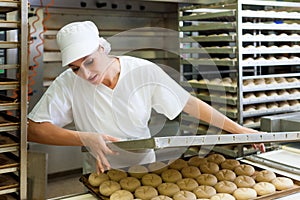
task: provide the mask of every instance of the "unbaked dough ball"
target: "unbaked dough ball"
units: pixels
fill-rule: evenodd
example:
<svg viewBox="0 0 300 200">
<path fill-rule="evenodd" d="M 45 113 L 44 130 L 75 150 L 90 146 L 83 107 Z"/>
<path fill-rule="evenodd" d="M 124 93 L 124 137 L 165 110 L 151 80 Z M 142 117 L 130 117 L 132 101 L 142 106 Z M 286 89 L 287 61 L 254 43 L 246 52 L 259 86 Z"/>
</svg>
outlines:
<svg viewBox="0 0 300 200">
<path fill-rule="evenodd" d="M 100 194 L 104 195 L 105 196 L 109 196 L 116 191 L 120 190 L 121 188 L 120 184 L 118 182 L 109 180 L 107 181 L 105 181 L 100 185 L 99 190 Z"/>
<path fill-rule="evenodd" d="M 257 194 L 255 190 L 251 188 L 239 188 L 233 192 L 233 196 L 237 199 L 235 200 L 244 200 L 253 199 L 257 197 Z"/>
<path fill-rule="evenodd" d="M 126 177 L 122 179 L 121 179 L 119 183 L 122 189 L 127 190 L 131 192 L 134 192 L 136 189 L 137 188 L 140 186 L 141 186 L 141 184 L 139 180 L 137 178 L 133 177 Z"/>
<path fill-rule="evenodd" d="M 224 169 L 234 170 L 234 168 L 240 165 L 240 162 L 238 160 L 232 159 L 227 159 L 222 163 L 221 164 L 221 168 Z"/>
<path fill-rule="evenodd" d="M 216 154 L 210 154 L 207 158 L 207 159 L 209 162 L 213 162 L 219 165 L 220 164 L 226 160 L 224 156 L 220 154 L 214 153 Z"/>
<path fill-rule="evenodd" d="M 195 189 L 198 185 L 197 181 L 192 178 L 185 178 L 180 180 L 179 180 L 175 183 L 179 186 L 180 190 L 193 191 L 191 190 Z"/>
<path fill-rule="evenodd" d="M 254 80 L 255 85 L 264 85 L 265 83 L 269 84 L 266 82 L 265 81 L 263 78 L 259 78 Z M 275 81 L 275 80 L 274 79 L 274 81 Z"/>
<path fill-rule="evenodd" d="M 225 193 L 232 194 L 237 188 L 237 187 L 233 182 L 229 181 L 221 181 L 219 182 L 214 186 L 217 192 L 220 193 Z"/>
<path fill-rule="evenodd" d="M 140 179 L 141 178 L 146 174 L 148 173 L 148 169 L 144 166 L 140 165 L 134 165 L 130 167 L 129 166 L 128 173 L 131 175 L 129 176 L 135 177 Z"/>
<path fill-rule="evenodd" d="M 182 176 L 185 178 L 193 178 L 199 176 L 201 173 L 198 167 L 192 166 L 186 166 L 188 167 L 184 167 L 181 171 Z"/>
<path fill-rule="evenodd" d="M 260 183 L 256 183 L 253 187 L 253 189 L 255 189 L 258 195 L 265 195 L 274 193 L 276 190 L 275 186 L 272 184 L 268 182 L 258 182 Z"/>
<path fill-rule="evenodd" d="M 289 107 L 290 106 L 288 102 L 286 101 L 281 101 L 283 102 L 279 102 L 279 107 Z"/>
<path fill-rule="evenodd" d="M 219 171 L 214 175 L 217 177 L 218 181 L 234 181 L 236 177 L 235 173 L 231 170 L 227 169 L 223 169 Z"/>
<path fill-rule="evenodd" d="M 150 199 L 153 200 L 171 200 L 173 199 L 169 197 L 164 195 L 160 195 L 158 196 Z"/>
<path fill-rule="evenodd" d="M 182 175 L 178 170 L 174 169 L 167 169 L 166 171 L 162 172 L 161 176 L 164 182 L 175 183 L 179 180 L 182 179 Z"/>
<path fill-rule="evenodd" d="M 216 192 L 216 191 L 214 187 L 206 185 L 202 185 L 197 187 L 193 190 L 193 192 L 199 200 L 199 198 L 210 198 L 217 193 Z"/>
<path fill-rule="evenodd" d="M 214 174 L 219 171 L 219 167 L 218 164 L 217 164 L 213 162 L 208 162 L 206 163 L 200 164 L 200 166 L 199 167 L 201 172 L 203 173 L 210 174 Z"/>
<path fill-rule="evenodd" d="M 255 171 L 254 167 L 253 167 L 250 165 L 244 164 L 242 164 L 238 166 L 234 169 L 234 173 L 235 171 L 236 175 L 240 176 L 241 175 L 251 176 L 253 175 Z"/>
<path fill-rule="evenodd" d="M 194 166 L 198 167 L 200 164 L 208 162 L 206 158 L 198 157 L 199 156 L 195 156 L 191 157 L 188 161 L 188 165 L 193 166 Z"/>
<path fill-rule="evenodd" d="M 150 199 L 155 197 L 158 196 L 158 193 L 156 189 L 150 186 L 141 186 L 136 189 L 134 194 L 136 198 L 139 198 L 145 200 L 150 200 Z"/>
<path fill-rule="evenodd" d="M 237 177 L 234 181 L 234 182 L 237 186 L 239 188 L 250 188 L 254 186 L 255 185 L 255 181 L 252 177 L 244 175 L 241 175 Z"/>
<path fill-rule="evenodd" d="M 123 178 L 127 177 L 127 173 L 125 171 L 118 169 L 112 169 L 108 171 L 107 174 L 109 176 L 110 180 L 118 182 Z"/>
<path fill-rule="evenodd" d="M 257 92 L 256 95 L 258 98 L 263 98 L 268 96 L 264 93 L 266 92 Z"/>
<path fill-rule="evenodd" d="M 244 95 L 245 100 L 246 99 L 256 98 L 255 94 L 251 92 L 247 93 Z"/>
<path fill-rule="evenodd" d="M 163 183 L 157 187 L 157 189 L 160 195 L 167 195 L 165 196 L 173 197 L 173 195 L 179 191 L 180 191 L 180 189 L 178 185 L 174 183 Z"/>
<path fill-rule="evenodd" d="M 116 191 L 110 196 L 110 200 L 133 200 L 134 198 L 133 194 L 130 192 L 126 190 L 119 190 L 117 191 Z"/>
<path fill-rule="evenodd" d="M 203 185 L 214 186 L 218 181 L 216 177 L 214 175 L 210 174 L 203 174 L 199 175 L 197 178 L 196 176 L 196 181 L 200 184 L 198 185 Z"/>
<path fill-rule="evenodd" d="M 185 191 L 184 190 L 180 191 L 174 194 L 173 199 L 176 200 L 196 200 L 196 195 L 193 193 L 189 191 Z"/>
<path fill-rule="evenodd" d="M 169 161 L 169 168 L 172 169 L 180 170 L 185 167 L 188 166 L 187 161 L 186 161 L 182 159 L 177 159 Z"/>
<path fill-rule="evenodd" d="M 103 173 L 98 174 L 95 172 L 94 172 L 90 174 L 88 178 L 88 181 L 91 186 L 96 187 L 101 186 L 99 185 L 105 181 L 109 180 L 109 178 L 107 174 Z"/>
<path fill-rule="evenodd" d="M 267 108 L 266 104 L 264 103 L 265 104 L 261 104 L 257 105 L 256 109 L 259 110 L 266 110 Z"/>
<path fill-rule="evenodd" d="M 168 169 L 168 165 L 166 163 L 159 161 L 151 163 L 148 166 L 149 173 L 150 172 L 157 174 L 160 174 L 167 169 Z"/>
<path fill-rule="evenodd" d="M 230 194 L 224 193 L 219 193 L 215 195 L 210 198 L 210 200 L 235 200 L 235 197 Z"/>
<path fill-rule="evenodd" d="M 142 177 L 141 181 L 144 186 L 151 186 L 155 188 L 162 183 L 162 180 L 160 176 L 156 174 L 152 173 L 153 174 L 146 174 Z"/>
<path fill-rule="evenodd" d="M 275 180 L 276 176 L 275 173 L 269 170 L 263 170 L 258 172 L 257 171 L 255 178 L 256 181 L 259 182 L 271 182 L 274 178 Z"/>
<path fill-rule="evenodd" d="M 285 177 L 278 177 L 274 179 L 271 182 L 275 187 L 277 190 L 284 190 L 292 188 L 294 185 L 293 181 L 289 178 Z"/>
</svg>

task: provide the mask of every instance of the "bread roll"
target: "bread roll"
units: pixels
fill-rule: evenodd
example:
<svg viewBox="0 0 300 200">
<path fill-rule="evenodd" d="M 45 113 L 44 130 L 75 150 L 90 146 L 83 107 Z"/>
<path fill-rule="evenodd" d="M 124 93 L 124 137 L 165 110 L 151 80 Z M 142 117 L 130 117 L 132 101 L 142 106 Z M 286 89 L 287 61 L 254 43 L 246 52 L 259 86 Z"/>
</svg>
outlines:
<svg viewBox="0 0 300 200">
<path fill-rule="evenodd" d="M 93 186 L 94 187 L 96 187 L 101 186 L 99 185 L 105 181 L 109 180 L 109 178 L 107 174 L 103 173 L 98 174 L 94 172 L 90 174 L 88 178 L 88 180 L 89 184 Z"/>
<path fill-rule="evenodd" d="M 139 179 L 143 177 L 144 175 L 148 173 L 148 169 L 144 166 L 140 165 L 134 165 L 130 167 L 129 166 L 128 173 L 131 175 L 129 176 L 135 177 Z"/>
<path fill-rule="evenodd" d="M 125 171 L 118 169 L 112 169 L 108 171 L 107 174 L 109 176 L 110 180 L 118 182 L 123 178 L 127 177 L 127 173 Z"/>
<path fill-rule="evenodd" d="M 240 162 L 238 160 L 232 159 L 227 159 L 222 163 L 221 164 L 221 168 L 224 169 L 234 170 L 234 168 L 240 165 Z"/>
<path fill-rule="evenodd" d="M 133 177 L 126 177 L 122 179 L 121 179 L 119 183 L 122 189 L 127 190 L 131 192 L 134 192 L 136 189 L 137 188 L 140 186 L 141 186 L 141 184 L 139 180 L 137 178 Z"/>
<path fill-rule="evenodd" d="M 208 163 L 201 164 L 199 167 L 201 172 L 203 173 L 210 174 L 214 174 L 218 172 L 219 171 L 219 167 L 218 164 L 217 164 L 213 162 L 206 162 Z"/>
<path fill-rule="evenodd" d="M 221 181 L 219 182 L 214 186 L 217 192 L 220 193 L 225 193 L 232 194 L 237 188 L 237 187 L 233 182 L 229 181 Z"/>
<path fill-rule="evenodd" d="M 109 181 L 105 181 L 100 185 L 99 190 L 100 194 L 101 194 L 105 196 L 109 196 L 116 191 L 120 190 L 121 188 L 120 184 L 115 181 L 107 180 Z"/>
<path fill-rule="evenodd" d="M 196 176 L 196 181 L 200 184 L 198 185 L 203 185 L 214 186 L 218 181 L 216 177 L 214 175 L 210 174 L 203 174 L 199 175 L 197 178 Z"/>
<path fill-rule="evenodd" d="M 243 175 L 241 175 L 237 177 L 234 181 L 234 182 L 237 186 L 239 188 L 252 188 L 255 184 L 255 182 L 253 178 L 249 176 Z"/>
<path fill-rule="evenodd" d="M 164 182 L 169 183 L 175 183 L 179 180 L 182 179 L 182 175 L 178 170 L 174 169 L 167 169 L 166 171 L 162 172 L 161 176 Z"/>
<path fill-rule="evenodd" d="M 216 192 L 216 191 L 214 187 L 206 185 L 200 185 L 202 186 L 197 186 L 193 191 L 193 192 L 199 200 L 199 198 L 210 198 L 217 193 Z"/>
<path fill-rule="evenodd" d="M 271 182 L 274 178 L 275 180 L 276 176 L 275 173 L 269 170 L 263 170 L 258 172 L 257 171 L 255 178 L 256 181 L 259 182 Z"/>
<path fill-rule="evenodd" d="M 110 200 L 133 200 L 134 198 L 133 194 L 130 192 L 126 190 L 119 190 L 117 191 L 116 191 L 110 196 Z"/>
<path fill-rule="evenodd" d="M 192 178 L 185 178 L 180 180 L 179 180 L 175 183 L 179 186 L 180 190 L 182 190 L 191 191 L 195 189 L 198 185 L 197 181 Z"/>
<path fill-rule="evenodd" d="M 214 153 L 215 154 L 211 154 L 207 156 L 207 160 L 210 162 L 213 162 L 219 165 L 226 160 L 224 156 L 220 154 Z"/>
<path fill-rule="evenodd" d="M 276 190 L 275 186 L 272 184 L 268 182 L 258 182 L 260 183 L 256 183 L 253 187 L 253 189 L 255 189 L 258 195 L 266 195 L 274 193 Z"/>
<path fill-rule="evenodd" d="M 153 174 L 148 173 L 150 174 L 146 174 L 142 177 L 141 181 L 144 186 L 151 186 L 155 188 L 161 184 L 162 183 L 162 179 L 159 175 L 152 173 Z"/>
<path fill-rule="evenodd" d="M 236 177 L 235 173 L 231 170 L 227 169 L 223 169 L 219 171 L 215 174 L 215 175 L 219 182 L 220 181 L 234 181 Z"/>
<path fill-rule="evenodd" d="M 173 199 L 176 200 L 196 200 L 196 195 L 193 193 L 189 191 L 185 191 L 184 190 L 180 191 L 174 194 Z"/>
<path fill-rule="evenodd" d="M 148 166 L 148 171 L 156 174 L 160 174 L 167 169 L 168 169 L 168 165 L 163 162 L 158 161 L 156 162 L 150 163 Z"/>
<path fill-rule="evenodd" d="M 237 200 L 244 200 L 253 199 L 257 197 L 257 194 L 255 190 L 251 188 L 238 188 L 238 189 L 234 191 L 233 195 L 236 199 Z"/>
<path fill-rule="evenodd" d="M 191 157 L 188 161 L 188 165 L 193 166 L 194 166 L 198 167 L 201 163 L 205 163 L 208 162 L 206 158 L 198 157 L 199 156 L 195 156 Z M 206 129 L 207 131 L 207 128 Z"/>
<path fill-rule="evenodd" d="M 210 200 L 235 200 L 235 197 L 230 194 L 224 193 L 219 193 L 215 195 L 210 198 Z"/>
<path fill-rule="evenodd" d="M 167 195 L 165 196 L 173 197 L 173 195 L 179 191 L 180 191 L 180 190 L 179 186 L 174 183 L 163 183 L 157 187 L 157 189 L 160 195 Z"/>
<path fill-rule="evenodd" d="M 153 200 L 171 200 L 173 199 L 169 197 L 164 195 L 160 195 L 158 196 L 150 199 Z"/>
<path fill-rule="evenodd" d="M 262 85 L 266 83 L 264 79 L 262 78 L 258 78 L 260 79 L 255 79 L 254 81 L 255 85 Z M 274 79 L 274 81 L 275 81 L 275 80 Z"/>
<path fill-rule="evenodd" d="M 150 199 L 155 197 L 158 196 L 158 193 L 156 189 L 150 186 L 142 186 L 138 187 L 135 191 L 135 193 L 134 193 L 136 198 L 139 198 L 145 200 L 150 200 Z"/>
<path fill-rule="evenodd" d="M 193 178 L 199 176 L 201 173 L 198 167 L 192 166 L 186 166 L 188 167 L 184 167 L 181 171 L 182 176 L 185 178 Z"/>
<path fill-rule="evenodd" d="M 275 187 L 277 190 L 284 190 L 289 189 L 293 187 L 294 187 L 294 183 L 293 182 L 290 178 L 282 177 L 278 177 L 274 179 L 271 182 Z"/>
<path fill-rule="evenodd" d="M 169 168 L 172 169 L 180 170 L 185 167 L 188 166 L 187 162 L 185 160 L 181 159 L 175 159 L 177 160 L 173 160 L 169 161 Z"/>
<path fill-rule="evenodd" d="M 253 175 L 255 171 L 254 167 L 253 167 L 250 165 L 244 164 L 242 164 L 238 166 L 234 169 L 234 173 L 235 171 L 236 175 L 240 176 L 241 175 L 251 176 Z"/>
</svg>

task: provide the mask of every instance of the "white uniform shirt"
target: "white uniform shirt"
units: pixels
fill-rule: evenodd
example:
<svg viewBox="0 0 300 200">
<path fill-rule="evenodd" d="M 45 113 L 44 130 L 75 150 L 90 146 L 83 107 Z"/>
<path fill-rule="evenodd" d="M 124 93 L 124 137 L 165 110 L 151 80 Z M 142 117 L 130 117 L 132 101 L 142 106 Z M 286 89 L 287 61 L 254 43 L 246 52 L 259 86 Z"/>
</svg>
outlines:
<svg viewBox="0 0 300 200">
<path fill-rule="evenodd" d="M 28 116 L 32 120 L 36 122 L 50 122 L 60 127 L 62 127 L 74 121 L 75 126 L 78 131 L 88 131 L 108 134 L 121 139 L 149 138 L 151 136 L 148 126 L 152 108 L 168 117 L 169 119 L 173 119 L 181 113 L 190 95 L 190 94 L 180 86 L 158 66 L 146 60 L 141 59 L 128 56 L 119 56 L 121 68 L 120 77 L 115 88 L 111 89 L 102 84 L 98 86 L 93 85 L 74 74 L 70 68 L 57 77 Z M 142 158 L 136 158 L 145 160 L 145 155 Z M 154 161 L 152 155 L 150 160 Z M 135 155 L 134 157 L 140 157 Z"/>
</svg>

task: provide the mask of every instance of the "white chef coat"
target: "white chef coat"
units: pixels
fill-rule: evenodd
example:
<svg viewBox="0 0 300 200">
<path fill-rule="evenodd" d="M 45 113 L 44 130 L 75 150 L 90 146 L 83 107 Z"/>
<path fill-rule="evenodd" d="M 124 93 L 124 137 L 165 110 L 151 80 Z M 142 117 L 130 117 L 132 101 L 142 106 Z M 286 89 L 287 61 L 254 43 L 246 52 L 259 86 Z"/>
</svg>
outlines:
<svg viewBox="0 0 300 200">
<path fill-rule="evenodd" d="M 183 109 L 190 95 L 190 94 L 179 85 L 158 66 L 155 64 L 146 60 L 128 56 L 118 56 L 121 67 L 119 79 L 117 84 L 113 90 L 102 84 L 98 86 L 93 85 L 76 75 L 69 69 L 62 73 L 47 90 L 41 99 L 29 114 L 28 117 L 35 122 L 50 122 L 62 128 L 73 121 L 78 131 L 87 131 L 107 134 L 122 139 L 120 140 L 148 138 L 151 137 L 148 125 L 152 108 L 168 117 L 170 119 L 174 119 Z M 133 164 L 139 164 L 156 161 L 153 151 L 143 153 L 139 152 L 124 152 L 126 156 L 122 153 L 118 156 L 108 156 L 108 159 L 111 163 L 113 167 L 120 167 L 129 166 Z"/>
</svg>

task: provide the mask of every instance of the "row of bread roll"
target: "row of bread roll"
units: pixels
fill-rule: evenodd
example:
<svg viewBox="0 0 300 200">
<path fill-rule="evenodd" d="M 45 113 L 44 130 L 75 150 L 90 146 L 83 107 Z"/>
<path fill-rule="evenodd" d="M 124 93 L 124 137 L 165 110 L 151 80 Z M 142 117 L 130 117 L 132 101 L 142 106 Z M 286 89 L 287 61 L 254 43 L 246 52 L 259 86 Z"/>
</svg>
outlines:
<svg viewBox="0 0 300 200">
<path fill-rule="evenodd" d="M 280 84 L 291 83 L 295 83 L 299 82 L 299 79 L 294 77 L 287 78 L 281 77 L 272 78 L 274 77 L 270 78 L 263 78 L 249 79 L 243 80 L 243 85 L 246 86 L 262 85 L 269 84 Z"/>
<path fill-rule="evenodd" d="M 270 97 L 283 96 L 299 94 L 300 93 L 298 89 L 294 89 L 288 90 L 282 89 L 284 90 L 275 90 L 264 92 L 249 92 L 244 94 L 244 99 L 248 99 L 263 98 Z"/>
<path fill-rule="evenodd" d="M 281 33 L 277 35 L 275 34 L 260 34 L 262 33 L 254 35 L 249 33 L 247 33 L 242 36 L 244 37 L 271 37 L 269 36 L 274 37 L 300 37 L 300 35 L 296 33 L 286 34 L 288 33 Z"/>
<path fill-rule="evenodd" d="M 256 123 L 260 123 L 261 118 L 257 118 L 259 117 L 255 118 L 251 117 L 252 118 L 248 118 L 244 119 L 244 125 L 248 125 Z"/>
<path fill-rule="evenodd" d="M 96 186 L 100 183 L 99 191 L 102 195 L 111 197 L 111 199 L 117 199 L 122 195 L 131 197 L 128 193 L 129 191 L 135 198 L 149 199 L 163 195 L 175 198 L 175 194 L 178 193 L 178 198 L 186 195 L 189 196 L 191 192 L 195 194 L 197 198 L 207 198 L 208 195 L 212 196 L 218 193 L 226 193 L 234 195 L 234 191 L 238 188 L 250 187 L 253 186 L 253 182 L 249 181 L 250 176 L 258 182 L 269 182 L 274 180 L 272 173 L 263 171 L 256 173 L 252 166 L 244 164 L 241 165 L 238 160 L 230 159 L 226 159 L 220 154 L 212 154 L 204 158 L 195 156 L 186 161 L 182 159 L 178 159 L 170 161 L 167 166 L 164 162 L 157 162 L 149 164 L 147 168 L 144 166 L 132 166 L 128 173 L 122 170 L 113 169 L 101 174 L 97 175 L 93 172 L 89 177 L 89 181 L 92 186 Z M 290 188 L 283 186 L 275 186 L 279 189 L 285 188 Z M 150 169 L 155 169 L 150 173 L 145 173 Z M 179 194 L 179 191 L 190 191 L 182 193 Z M 279 180 L 279 185 L 284 180 Z M 206 196 L 201 196 L 204 192 Z M 94 183 L 97 179 L 98 183 Z"/>
<path fill-rule="evenodd" d="M 235 86 L 236 84 L 237 83 L 235 78 L 225 77 L 223 78 L 219 78 L 209 79 L 211 80 L 207 79 L 202 79 L 198 81 L 198 80 L 194 79 L 187 81 L 190 83 L 208 84 L 218 85 L 231 86 Z"/>
<path fill-rule="evenodd" d="M 261 56 L 259 57 L 254 57 L 256 58 L 249 57 L 242 60 L 245 62 L 246 62 L 250 63 L 254 61 L 268 61 L 266 62 L 275 61 L 279 61 L 294 62 L 299 60 L 300 58 L 296 56 L 287 57 L 285 56 L 280 56 L 276 57 L 272 56 L 265 57 Z M 253 46 L 247 46 L 246 49 L 257 49 Z M 270 46 L 272 47 L 268 47 L 273 49 L 277 47 L 275 46 Z M 300 47 L 293 46 L 290 48 L 298 48 Z M 262 48 L 264 47 L 259 47 Z M 265 48 L 267 48 L 266 46 Z"/>
<path fill-rule="evenodd" d="M 294 44 L 292 45 L 282 45 L 278 46 L 272 45 L 273 46 L 258 45 L 260 46 L 249 45 L 243 48 L 248 49 L 278 49 L 282 48 L 280 49 L 287 48 L 300 48 L 300 46 L 298 45 L 294 45 Z M 260 57 L 256 58 L 257 59 Z M 265 59 L 268 60 L 270 59 Z"/>
<path fill-rule="evenodd" d="M 244 107 L 244 111 L 249 112 L 263 110 L 279 108 L 281 108 L 293 106 L 299 106 L 300 104 L 298 100 L 291 100 L 287 101 L 283 101 L 277 102 L 267 103 L 252 105 L 248 105 Z"/>
</svg>

